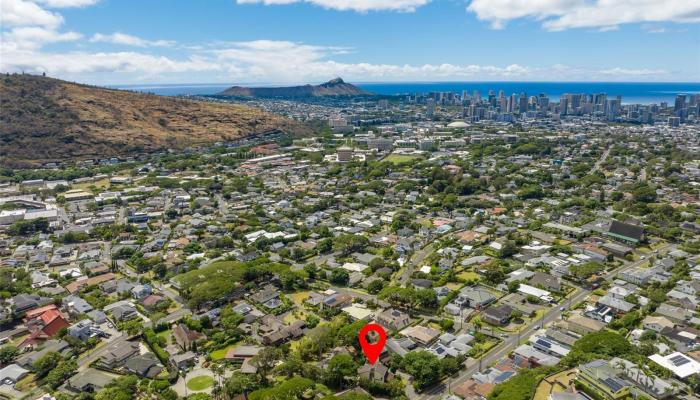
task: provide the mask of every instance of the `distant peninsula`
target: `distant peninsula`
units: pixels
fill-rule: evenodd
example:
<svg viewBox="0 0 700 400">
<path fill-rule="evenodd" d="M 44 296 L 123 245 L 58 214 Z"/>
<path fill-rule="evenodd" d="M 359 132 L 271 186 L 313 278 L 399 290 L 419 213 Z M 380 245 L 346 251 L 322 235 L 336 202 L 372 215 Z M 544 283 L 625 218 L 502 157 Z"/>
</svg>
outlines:
<svg viewBox="0 0 700 400">
<path fill-rule="evenodd" d="M 284 87 L 246 87 L 236 86 L 229 88 L 217 95 L 221 96 L 244 97 L 271 98 L 295 98 L 316 97 L 339 96 L 364 96 L 373 95 L 372 93 L 361 89 L 354 85 L 344 82 L 343 79 L 338 77 L 320 85 L 307 85 Z"/>
</svg>

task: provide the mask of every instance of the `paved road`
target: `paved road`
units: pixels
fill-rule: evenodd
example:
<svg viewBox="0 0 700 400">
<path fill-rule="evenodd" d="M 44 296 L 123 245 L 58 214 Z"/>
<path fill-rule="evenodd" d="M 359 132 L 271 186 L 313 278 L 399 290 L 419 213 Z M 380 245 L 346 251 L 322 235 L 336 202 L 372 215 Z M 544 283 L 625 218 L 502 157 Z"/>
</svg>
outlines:
<svg viewBox="0 0 700 400">
<path fill-rule="evenodd" d="M 489 352 L 486 356 L 482 357 L 481 362 L 477 359 L 471 359 L 466 364 L 466 369 L 461 372 L 457 377 L 450 378 L 435 386 L 428 389 L 419 396 L 413 398 L 423 400 L 437 400 L 448 394 L 451 389 L 465 382 L 481 369 L 487 368 L 506 355 L 520 344 L 518 340 L 526 339 L 537 330 L 554 321 L 560 318 L 563 312 L 556 305 L 546 313 L 540 320 L 534 321 L 523 330 L 521 331 L 519 336 L 515 334 L 509 336 L 501 343 Z M 611 281 L 620 273 L 637 267 L 648 261 L 639 259 L 638 261 L 624 265 L 616 269 L 611 271 L 604 276 L 606 280 Z M 591 292 L 578 287 L 565 303 L 568 305 L 574 305 L 584 300 Z M 675 246 L 671 244 L 667 244 L 656 250 L 659 254 Z"/>
<path fill-rule="evenodd" d="M 591 173 L 595 173 L 596 172 L 600 169 L 607 159 L 611 151 L 612 147 L 611 145 L 610 147 L 606 148 L 606 149 L 599 159 L 595 164 L 592 170 L 591 169 Z"/>
<path fill-rule="evenodd" d="M 396 283 L 400 286 L 405 284 L 407 285 L 414 271 L 416 266 L 418 266 L 433 252 L 435 242 L 434 241 L 429 244 L 413 254 L 405 265 L 405 269 L 402 272 L 397 279 Z"/>
<path fill-rule="evenodd" d="M 477 359 L 471 359 L 467 362 L 465 370 L 456 377 L 448 379 L 436 386 L 425 391 L 418 399 L 425 400 L 430 400 L 439 399 L 446 395 L 447 391 L 467 381 L 476 373 L 486 368 L 505 356 L 536 331 L 547 324 L 552 322 L 560 318 L 562 313 L 559 307 L 552 307 L 543 317 L 528 326 L 518 334 L 513 334 L 504 339 L 503 341 L 483 357 L 481 358 L 481 362 Z M 575 304 L 583 300 L 591 292 L 578 288 L 570 298 L 570 304 Z"/>
<path fill-rule="evenodd" d="M 421 265 L 425 259 L 435 250 L 434 248 L 436 241 L 443 237 L 457 234 L 465 230 L 456 230 L 444 234 L 431 240 L 431 242 L 413 254 L 407 262 L 405 268 L 399 277 L 397 278 L 396 283 L 400 286 L 405 284 L 407 285 L 416 267 Z"/>
</svg>

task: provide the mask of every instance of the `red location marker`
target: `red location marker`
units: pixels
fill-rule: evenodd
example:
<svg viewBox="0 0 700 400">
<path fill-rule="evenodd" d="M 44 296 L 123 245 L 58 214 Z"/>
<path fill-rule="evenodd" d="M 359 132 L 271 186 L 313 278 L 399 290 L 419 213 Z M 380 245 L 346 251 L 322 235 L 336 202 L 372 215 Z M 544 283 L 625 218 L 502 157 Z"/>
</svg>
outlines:
<svg viewBox="0 0 700 400">
<path fill-rule="evenodd" d="M 359 341 L 362 349 L 370 364 L 375 364 L 384 348 L 386 341 L 386 333 L 380 325 L 373 323 L 364 326 L 359 333 Z M 375 332 L 380 337 L 376 343 L 369 343 L 367 339 L 367 334 L 370 332 Z"/>
</svg>

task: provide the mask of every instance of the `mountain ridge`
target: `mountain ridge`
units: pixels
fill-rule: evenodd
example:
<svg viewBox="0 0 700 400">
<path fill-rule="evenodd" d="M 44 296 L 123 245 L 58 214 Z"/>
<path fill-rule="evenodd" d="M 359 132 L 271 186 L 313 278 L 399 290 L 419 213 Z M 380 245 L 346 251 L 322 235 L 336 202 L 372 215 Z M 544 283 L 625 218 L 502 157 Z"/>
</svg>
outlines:
<svg viewBox="0 0 700 400">
<path fill-rule="evenodd" d="M 373 94 L 354 85 L 346 83 L 342 78 L 338 77 L 327 82 L 317 85 L 309 85 L 311 84 L 282 87 L 251 87 L 233 86 L 219 93 L 218 96 L 245 97 L 274 98 L 293 98 L 316 97 L 343 96 L 368 96 Z"/>
<path fill-rule="evenodd" d="M 294 134 L 307 132 L 308 125 L 249 106 L 190 100 L 84 85 L 41 76 L 18 74 L 0 76 L 0 163 L 7 166 L 29 167 L 48 162 L 110 157 L 146 153 L 169 149 L 181 150 L 187 147 L 222 141 L 230 141 L 243 137 L 280 130 Z"/>
</svg>

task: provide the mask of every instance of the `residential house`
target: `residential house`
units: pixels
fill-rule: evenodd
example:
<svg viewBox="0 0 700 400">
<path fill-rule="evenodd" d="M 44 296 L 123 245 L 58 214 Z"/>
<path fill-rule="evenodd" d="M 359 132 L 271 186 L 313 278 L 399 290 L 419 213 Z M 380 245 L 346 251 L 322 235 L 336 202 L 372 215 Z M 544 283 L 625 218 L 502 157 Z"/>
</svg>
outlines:
<svg viewBox="0 0 700 400">
<path fill-rule="evenodd" d="M 606 235 L 614 240 L 621 241 L 625 243 L 635 245 L 644 240 L 644 227 L 642 226 L 630 224 L 614 220 L 611 224 L 609 229 Z"/>
<path fill-rule="evenodd" d="M 642 321 L 644 329 L 654 331 L 658 333 L 665 329 L 671 329 L 675 327 L 674 323 L 665 317 L 661 316 L 648 316 Z"/>
<path fill-rule="evenodd" d="M 172 329 L 172 333 L 177 343 L 183 351 L 191 350 L 193 343 L 206 337 L 202 333 L 195 331 L 189 328 L 183 323 L 179 323 Z"/>
<path fill-rule="evenodd" d="M 376 320 L 379 324 L 391 330 L 399 330 L 403 329 L 411 323 L 410 316 L 406 313 L 397 310 L 392 308 L 388 308 L 378 315 L 377 314 Z"/>
<path fill-rule="evenodd" d="M 390 372 L 388 368 L 380 362 L 373 364 L 374 365 L 367 363 L 358 369 L 357 373 L 360 378 L 379 383 L 385 383 L 394 378 L 394 374 Z"/>
<path fill-rule="evenodd" d="M 554 276 L 544 273 L 537 271 L 530 279 L 530 284 L 537 287 L 541 287 L 547 290 L 557 292 L 561 292 L 561 283 L 560 279 Z"/>
<path fill-rule="evenodd" d="M 602 322 L 583 316 L 572 316 L 566 321 L 568 329 L 581 335 L 585 335 L 591 333 L 600 331 L 605 328 L 606 324 Z"/>
<path fill-rule="evenodd" d="M 105 353 L 100 358 L 100 363 L 109 368 L 115 369 L 122 366 L 131 357 L 139 354 L 139 344 L 136 342 L 119 342 L 108 345 Z"/>
<path fill-rule="evenodd" d="M 610 400 L 621 400 L 631 397 L 630 392 L 631 386 L 625 381 L 618 377 L 618 372 L 614 369 L 604 360 L 594 360 L 579 367 L 579 371 L 576 378 L 576 382 L 581 385 L 583 391 L 589 394 L 595 398 Z"/>
<path fill-rule="evenodd" d="M 125 364 L 125 368 L 129 371 L 139 376 L 139 377 L 152 379 L 156 377 L 163 369 L 155 355 L 151 352 L 135 356 L 128 359 Z"/>
<path fill-rule="evenodd" d="M 498 306 L 492 306 L 487 308 L 482 312 L 481 319 L 486 322 L 493 325 L 499 326 L 503 326 L 507 325 L 511 317 L 513 310 L 510 306 L 506 305 L 502 305 Z"/>
<path fill-rule="evenodd" d="M 126 304 L 120 304 L 111 310 L 113 318 L 118 322 L 128 321 L 134 318 L 138 317 L 137 311 L 133 306 Z"/>
</svg>

